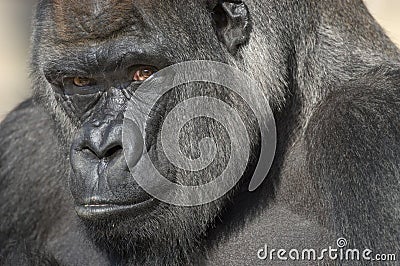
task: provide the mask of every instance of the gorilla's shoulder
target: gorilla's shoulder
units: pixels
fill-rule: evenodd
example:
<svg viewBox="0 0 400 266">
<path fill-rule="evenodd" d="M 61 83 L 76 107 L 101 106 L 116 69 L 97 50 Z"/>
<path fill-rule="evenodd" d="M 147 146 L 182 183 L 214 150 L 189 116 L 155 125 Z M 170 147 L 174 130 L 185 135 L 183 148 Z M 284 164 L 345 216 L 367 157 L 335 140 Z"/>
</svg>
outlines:
<svg viewBox="0 0 400 266">
<path fill-rule="evenodd" d="M 370 166 L 373 161 L 374 170 L 386 168 L 392 162 L 391 168 L 398 168 L 400 147 L 399 135 L 400 131 L 399 127 L 400 121 L 400 69 L 392 69 L 378 68 L 360 77 L 354 82 L 350 82 L 330 94 L 316 109 L 309 122 L 308 129 L 309 134 L 307 140 L 310 147 L 322 147 L 315 155 L 325 158 L 327 153 L 338 158 L 345 156 L 353 155 L 357 163 Z M 352 168 L 357 167 L 352 160 Z M 351 173 L 350 169 L 346 169 L 346 173 Z M 368 172 L 367 176 L 371 176 L 371 171 Z M 318 137 L 322 135 L 324 138 Z"/>
<path fill-rule="evenodd" d="M 309 173 L 315 177 L 315 182 L 331 193 L 329 201 L 332 202 L 333 210 L 345 235 L 352 239 L 363 236 L 358 242 L 366 244 L 373 243 L 383 249 L 393 248 L 393 243 L 398 243 L 399 229 L 394 224 L 398 219 L 399 199 L 398 194 L 400 155 L 400 115 L 400 71 L 378 71 L 358 80 L 358 83 L 349 84 L 332 93 L 315 111 L 308 124 L 307 145 L 309 152 Z M 366 217 L 366 208 L 371 214 Z M 378 239 L 386 239 L 381 244 Z"/>
<path fill-rule="evenodd" d="M 38 128 L 42 127 L 46 124 L 50 125 L 50 121 L 48 115 L 40 108 L 34 104 L 31 98 L 18 105 L 13 111 L 11 111 L 0 125 L 0 134 L 2 143 L 11 133 L 17 134 L 20 133 L 27 133 L 27 131 L 30 131 L 31 127 Z M 18 140 L 17 138 L 13 140 Z"/>
<path fill-rule="evenodd" d="M 0 183 L 4 186 L 0 189 L 2 190 L 13 182 L 19 184 L 41 178 L 51 173 L 54 166 L 59 164 L 55 161 L 59 156 L 58 142 L 55 137 L 51 118 L 39 107 L 35 105 L 31 98 L 21 104 L 11 112 L 8 115 L 0 125 Z"/>
<path fill-rule="evenodd" d="M 32 99 L 28 99 L 22 103 L 11 112 L 8 115 L 0 125 L 0 149 L 2 152 L 0 155 L 0 161 L 6 160 L 10 157 L 5 155 L 9 154 L 17 151 L 19 158 L 24 158 L 21 156 L 30 156 L 33 150 L 38 150 L 45 139 L 48 144 L 50 136 L 55 136 L 52 134 L 52 123 L 48 115 L 39 107 L 34 104 Z"/>
<path fill-rule="evenodd" d="M 44 202 L 49 202 L 50 205 L 59 202 L 61 181 L 64 176 L 64 164 L 52 126 L 51 118 L 47 115 L 29 99 L 21 104 L 8 115 L 0 125 L 0 217 L 0 249 L 6 239 L 10 239 L 13 234 L 23 238 L 35 231 L 44 219 L 50 219 L 51 214 L 46 213 Z"/>
</svg>

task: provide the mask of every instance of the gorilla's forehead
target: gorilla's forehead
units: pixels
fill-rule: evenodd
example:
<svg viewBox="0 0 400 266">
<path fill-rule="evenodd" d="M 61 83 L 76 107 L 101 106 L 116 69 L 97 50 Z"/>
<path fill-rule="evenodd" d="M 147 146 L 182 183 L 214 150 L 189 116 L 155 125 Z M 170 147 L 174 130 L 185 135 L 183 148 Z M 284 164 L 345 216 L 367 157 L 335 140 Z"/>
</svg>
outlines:
<svg viewBox="0 0 400 266">
<path fill-rule="evenodd" d="M 36 14 L 34 35 L 37 40 L 34 44 L 33 55 L 40 62 L 45 71 L 67 73 L 72 76 L 78 73 L 96 73 L 105 70 L 110 71 L 125 62 L 129 65 L 143 63 L 162 67 L 177 62 L 198 59 L 206 59 L 220 61 L 225 61 L 225 51 L 220 48 L 220 43 L 213 28 L 211 12 L 208 0 L 189 1 L 185 0 L 54 0 L 41 0 Z"/>
<path fill-rule="evenodd" d="M 80 38 L 98 38 L 102 36 L 110 35 L 114 32 L 118 31 L 127 26 L 127 24 L 132 24 L 139 21 L 140 19 L 137 6 L 149 6 L 152 2 L 148 0 L 117 0 L 119 1 L 111 0 L 54 0 L 52 7 L 52 11 L 57 33 L 59 37 L 65 40 L 71 39 L 75 35 Z"/>
<path fill-rule="evenodd" d="M 136 26 L 139 29 L 143 30 L 148 22 L 155 19 L 162 20 L 164 18 L 173 16 L 173 13 L 179 13 L 183 5 L 193 5 L 193 1 L 169 0 L 54 0 L 51 5 L 54 24 L 58 38 L 68 41 L 75 38 L 96 39 L 109 36 L 127 27 L 132 27 Z"/>
</svg>

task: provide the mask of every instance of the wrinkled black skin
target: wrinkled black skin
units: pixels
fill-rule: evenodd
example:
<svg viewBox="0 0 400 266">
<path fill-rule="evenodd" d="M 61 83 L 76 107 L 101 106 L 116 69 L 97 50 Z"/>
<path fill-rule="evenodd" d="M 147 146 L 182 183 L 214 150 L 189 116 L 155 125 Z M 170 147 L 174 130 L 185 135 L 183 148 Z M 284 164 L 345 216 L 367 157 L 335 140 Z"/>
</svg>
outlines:
<svg viewBox="0 0 400 266">
<path fill-rule="evenodd" d="M 400 131 L 400 75 L 399 52 L 369 14 L 361 1 L 325 0 L 321 1 L 268 1 L 264 3 L 247 1 L 253 26 L 251 34 L 245 29 L 232 39 L 226 38 L 213 26 L 212 17 L 202 1 L 177 5 L 177 1 L 164 1 L 153 13 L 159 15 L 155 28 L 143 35 L 138 34 L 132 39 L 123 39 L 123 35 L 107 36 L 101 50 L 79 50 L 89 59 L 95 54 L 97 61 L 76 62 L 73 55 L 76 50 L 74 41 L 60 48 L 52 44 L 52 23 L 41 23 L 50 17 L 45 0 L 39 4 L 33 41 L 32 67 L 35 97 L 16 108 L 1 124 L 0 136 L 0 260 L 2 265 L 154 265 L 167 264 L 252 265 L 269 263 L 257 260 L 257 250 L 267 244 L 272 248 L 313 248 L 334 246 L 337 237 L 346 237 L 351 247 L 370 248 L 375 252 L 394 253 L 400 249 L 399 209 Z M 120 90 L 109 89 L 86 114 L 73 113 L 63 97 L 50 90 L 51 70 L 71 71 L 92 66 L 88 71 L 96 74 L 124 49 L 147 47 L 148 54 L 143 59 L 149 63 L 153 57 L 166 59 L 154 63 L 160 67 L 189 59 L 210 59 L 225 62 L 232 58 L 238 62 L 256 62 L 258 58 L 270 58 L 269 62 L 257 62 L 265 67 L 254 74 L 261 80 L 266 79 L 270 84 L 266 91 L 270 95 L 278 132 L 278 146 L 275 161 L 266 181 L 253 194 L 247 191 L 248 177 L 251 173 L 251 165 L 239 188 L 220 201 L 198 208 L 180 208 L 159 204 L 154 212 L 139 220 L 132 217 L 119 218 L 109 221 L 82 222 L 74 212 L 74 205 L 86 193 L 84 184 L 68 187 L 76 180 L 71 172 L 70 148 L 94 122 L 116 122 L 126 103 Z M 253 38 L 264 43 L 262 54 L 252 54 L 253 59 L 247 59 L 246 47 L 251 44 Z M 131 185 L 132 193 L 119 194 L 115 200 L 133 200 L 144 195 L 137 185 Z M 107 54 L 107 46 L 115 43 L 119 48 Z M 255 134 L 253 143 L 259 143 Z"/>
</svg>

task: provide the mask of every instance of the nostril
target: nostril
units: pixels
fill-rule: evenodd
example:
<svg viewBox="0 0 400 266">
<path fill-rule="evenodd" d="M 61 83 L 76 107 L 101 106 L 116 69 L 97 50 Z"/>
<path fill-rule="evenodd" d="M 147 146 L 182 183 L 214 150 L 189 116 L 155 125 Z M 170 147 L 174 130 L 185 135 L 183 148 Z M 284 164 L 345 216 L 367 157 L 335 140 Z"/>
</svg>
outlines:
<svg viewBox="0 0 400 266">
<path fill-rule="evenodd" d="M 99 149 L 99 150 L 86 146 L 83 147 L 78 150 L 85 158 L 100 159 L 112 160 L 112 159 L 117 157 L 121 155 L 123 150 L 122 146 L 118 144 L 119 145 L 110 146 L 112 147 L 103 150 Z"/>
<path fill-rule="evenodd" d="M 103 158 L 111 159 L 120 155 L 121 153 L 122 155 L 123 147 L 121 145 L 117 145 L 115 146 L 114 146 L 108 149 L 104 154 Z"/>
</svg>

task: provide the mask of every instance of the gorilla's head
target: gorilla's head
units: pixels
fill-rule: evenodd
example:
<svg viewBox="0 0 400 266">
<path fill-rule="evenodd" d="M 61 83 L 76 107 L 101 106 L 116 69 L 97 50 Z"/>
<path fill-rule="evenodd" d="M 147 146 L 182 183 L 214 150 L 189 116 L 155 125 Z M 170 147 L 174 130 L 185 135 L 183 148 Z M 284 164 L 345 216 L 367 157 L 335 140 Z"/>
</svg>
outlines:
<svg viewBox="0 0 400 266">
<path fill-rule="evenodd" d="M 179 0 L 162 0 L 157 1 L 141 0 L 98 1 L 92 0 L 41 0 L 39 4 L 34 26 L 32 65 L 36 100 L 54 117 L 57 134 L 71 167 L 70 176 L 66 178 L 74 199 L 77 213 L 87 227 L 90 236 L 99 243 L 118 253 L 152 254 L 152 249 L 175 250 L 171 257 L 183 257 L 186 253 L 176 254 L 180 246 L 195 249 L 195 245 L 212 225 L 238 188 L 233 190 L 220 199 L 205 205 L 193 207 L 179 207 L 163 203 L 150 196 L 135 182 L 133 175 L 151 175 L 151 171 L 129 171 L 125 158 L 122 137 L 124 113 L 138 86 L 158 71 L 176 63 L 192 60 L 211 60 L 228 64 L 242 70 L 255 80 L 269 100 L 273 110 L 277 113 L 284 105 L 287 85 L 294 85 L 291 79 L 296 65 L 304 62 L 308 51 L 302 47 L 313 38 L 316 17 L 310 10 L 318 10 L 319 1 L 250 0 L 246 1 L 200 0 L 193 1 Z M 208 182 L 224 169 L 231 153 L 231 141 L 223 125 L 204 117 L 191 120 L 177 134 L 181 146 L 175 148 L 185 156 L 194 159 L 199 157 L 199 142 L 205 138 L 213 138 L 217 148 L 217 154 L 213 162 L 206 168 L 193 172 L 176 168 L 169 162 L 160 143 L 160 128 L 166 115 L 180 102 L 192 97 L 204 95 L 220 99 L 237 109 L 248 131 L 238 132 L 237 138 L 247 134 L 250 140 L 251 157 L 242 184 L 248 182 L 259 151 L 259 129 L 250 109 L 238 95 L 225 88 L 202 82 L 194 82 L 174 88 L 153 106 L 153 111 L 143 137 L 152 160 L 162 174 L 177 183 L 192 185 Z M 139 165 L 143 149 L 132 149 L 136 161 Z M 302 62 L 294 60 L 294 50 L 302 58 Z M 307 69 L 301 75 L 311 74 L 313 69 Z M 318 92 L 314 91 L 309 97 L 317 97 Z"/>
<path fill-rule="evenodd" d="M 238 1 L 148 1 L 144 0 L 98 1 L 57 0 L 53 1 L 40 1 L 35 23 L 34 42 L 32 61 L 36 101 L 46 108 L 54 118 L 58 137 L 71 166 L 67 184 L 73 196 L 76 212 L 86 226 L 89 235 L 104 247 L 118 253 L 132 253 L 143 254 L 143 250 L 162 249 L 181 250 L 173 247 L 185 246 L 191 248 L 215 219 L 230 195 L 210 204 L 194 207 L 178 207 L 158 201 L 144 191 L 135 181 L 126 163 L 122 141 L 123 119 L 128 103 L 141 83 L 158 71 L 173 64 L 190 60 L 210 60 L 233 64 L 241 63 L 243 54 L 237 51 L 249 41 L 251 30 L 250 13 L 245 5 Z M 160 144 L 159 131 L 165 116 L 177 103 L 194 96 L 205 95 L 217 97 L 233 105 L 239 100 L 236 94 L 230 94 L 223 88 L 204 83 L 190 83 L 173 89 L 158 101 L 145 132 L 144 138 L 152 160 L 162 174 L 177 183 L 202 184 L 223 170 L 227 161 L 230 143 L 222 126 L 204 117 L 189 121 L 179 134 L 181 146 L 176 148 L 186 156 L 194 158 L 199 157 L 199 141 L 206 137 L 212 137 L 217 144 L 217 156 L 211 166 L 196 172 L 191 172 L 179 169 L 169 163 Z M 151 172 L 135 171 L 136 175 L 151 178 Z M 139 164 L 142 150 L 134 148 L 135 157 Z M 241 112 L 244 117 L 249 109 L 241 108 Z M 253 133 L 252 142 L 257 142 L 257 133 Z M 255 119 L 248 118 L 248 129 Z M 186 256 L 175 252 L 172 257 Z"/>
</svg>

